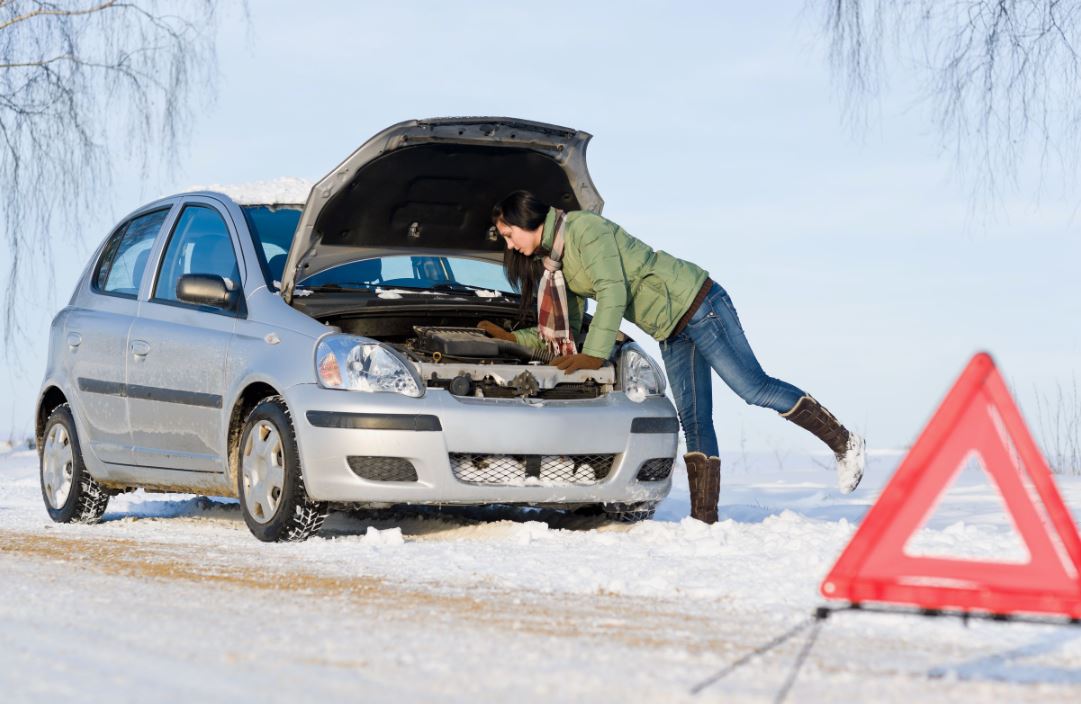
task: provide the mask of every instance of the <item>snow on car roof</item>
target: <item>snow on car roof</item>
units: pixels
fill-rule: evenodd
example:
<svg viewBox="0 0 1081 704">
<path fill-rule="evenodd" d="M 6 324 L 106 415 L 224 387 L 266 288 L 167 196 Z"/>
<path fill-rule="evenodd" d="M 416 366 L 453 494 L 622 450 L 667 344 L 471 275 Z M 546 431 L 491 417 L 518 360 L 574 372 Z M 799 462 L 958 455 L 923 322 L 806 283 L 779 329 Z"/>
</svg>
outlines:
<svg viewBox="0 0 1081 704">
<path fill-rule="evenodd" d="M 238 204 L 245 205 L 304 204 L 313 185 L 311 181 L 294 177 L 280 177 L 275 179 L 235 184 L 221 184 L 199 185 L 189 187 L 186 191 L 211 191 L 225 194 Z"/>
</svg>

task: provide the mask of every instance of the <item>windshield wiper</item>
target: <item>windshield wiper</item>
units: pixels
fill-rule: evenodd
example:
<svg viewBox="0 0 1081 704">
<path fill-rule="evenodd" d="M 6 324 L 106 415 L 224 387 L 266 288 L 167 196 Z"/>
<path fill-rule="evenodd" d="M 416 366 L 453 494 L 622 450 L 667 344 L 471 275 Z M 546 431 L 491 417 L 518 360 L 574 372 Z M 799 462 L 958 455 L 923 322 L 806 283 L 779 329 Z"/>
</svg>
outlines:
<svg viewBox="0 0 1081 704">
<path fill-rule="evenodd" d="M 454 283 L 438 283 L 431 286 L 414 286 L 396 283 L 392 285 L 379 285 L 380 289 L 386 291 L 402 290 L 427 292 L 428 291 L 457 291 L 461 292 L 474 290 L 475 289 L 464 284 Z"/>
<path fill-rule="evenodd" d="M 333 283 L 311 286 L 300 284 L 296 287 L 298 289 L 316 292 L 332 292 L 352 290 L 370 290 L 373 288 L 370 284 L 350 283 L 341 284 Z"/>
<path fill-rule="evenodd" d="M 456 282 L 435 284 L 432 288 L 436 290 L 449 290 L 462 291 L 485 292 L 494 292 L 502 296 L 514 295 L 514 294 L 496 289 L 492 289 L 484 287 Z"/>
<path fill-rule="evenodd" d="M 403 284 L 396 284 L 390 285 L 371 283 L 342 282 L 344 283 L 330 283 L 312 286 L 307 286 L 301 283 L 296 288 L 314 292 L 329 292 L 355 290 L 381 290 L 386 291 L 403 290 L 423 292 L 475 292 L 494 291 L 500 296 L 510 296 L 515 294 L 494 289 L 457 282 L 442 282 L 427 286 L 414 286 Z"/>
<path fill-rule="evenodd" d="M 445 282 L 436 284 L 431 287 L 433 290 L 458 291 L 470 291 L 485 290 L 480 287 L 464 284 L 457 282 Z"/>
</svg>

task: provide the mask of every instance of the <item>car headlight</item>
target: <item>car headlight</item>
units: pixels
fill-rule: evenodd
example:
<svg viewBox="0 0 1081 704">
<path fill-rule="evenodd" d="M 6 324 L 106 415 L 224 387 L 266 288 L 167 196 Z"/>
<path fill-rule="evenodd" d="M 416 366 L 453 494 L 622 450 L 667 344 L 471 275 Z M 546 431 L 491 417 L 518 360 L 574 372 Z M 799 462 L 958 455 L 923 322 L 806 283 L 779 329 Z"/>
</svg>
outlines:
<svg viewBox="0 0 1081 704">
<path fill-rule="evenodd" d="M 384 345 L 349 335 L 329 335 L 320 340 L 315 354 L 316 374 L 320 385 L 326 388 L 371 392 L 390 392 L 418 398 L 424 395 L 425 388 L 414 367 L 397 351 Z"/>
<path fill-rule="evenodd" d="M 643 402 L 647 397 L 663 395 L 666 389 L 665 375 L 657 363 L 636 344 L 632 343 L 623 346 L 620 364 L 621 386 L 628 398 L 636 402 Z"/>
</svg>

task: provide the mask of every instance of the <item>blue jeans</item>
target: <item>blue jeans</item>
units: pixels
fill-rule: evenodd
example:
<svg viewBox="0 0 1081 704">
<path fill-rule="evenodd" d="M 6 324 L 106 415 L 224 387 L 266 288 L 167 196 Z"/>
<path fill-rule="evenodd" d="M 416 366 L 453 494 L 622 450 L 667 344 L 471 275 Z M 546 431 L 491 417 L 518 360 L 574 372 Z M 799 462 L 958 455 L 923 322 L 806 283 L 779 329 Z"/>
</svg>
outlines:
<svg viewBox="0 0 1081 704">
<path fill-rule="evenodd" d="M 791 409 L 805 393 L 793 385 L 769 376 L 764 372 L 748 342 L 730 298 L 719 284 L 714 283 L 707 296 L 683 330 L 660 343 L 663 361 L 684 433 L 688 452 L 700 451 L 709 456 L 718 456 L 718 444 L 712 418 L 712 369 L 738 395 L 748 404 L 769 408 L 782 413 Z"/>
</svg>

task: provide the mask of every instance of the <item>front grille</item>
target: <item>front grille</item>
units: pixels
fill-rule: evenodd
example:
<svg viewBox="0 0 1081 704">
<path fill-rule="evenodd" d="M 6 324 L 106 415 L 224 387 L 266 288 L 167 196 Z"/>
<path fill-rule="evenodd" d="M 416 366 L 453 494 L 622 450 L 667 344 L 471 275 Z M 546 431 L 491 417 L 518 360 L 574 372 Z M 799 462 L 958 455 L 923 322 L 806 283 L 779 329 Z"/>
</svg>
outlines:
<svg viewBox="0 0 1081 704">
<path fill-rule="evenodd" d="M 412 463 L 406 459 L 398 457 L 363 456 L 348 456 L 347 461 L 352 471 L 362 478 L 370 481 L 397 482 L 414 482 L 418 480 L 418 475 Z"/>
<path fill-rule="evenodd" d="M 488 485 L 594 485 L 608 477 L 615 459 L 613 454 L 557 455 L 503 455 L 460 453 L 450 453 L 450 462 L 455 478 L 465 483 Z"/>
<path fill-rule="evenodd" d="M 660 481 L 668 478 L 671 472 L 674 462 L 674 458 L 656 458 L 645 461 L 641 466 L 636 477 L 638 481 Z"/>
</svg>

